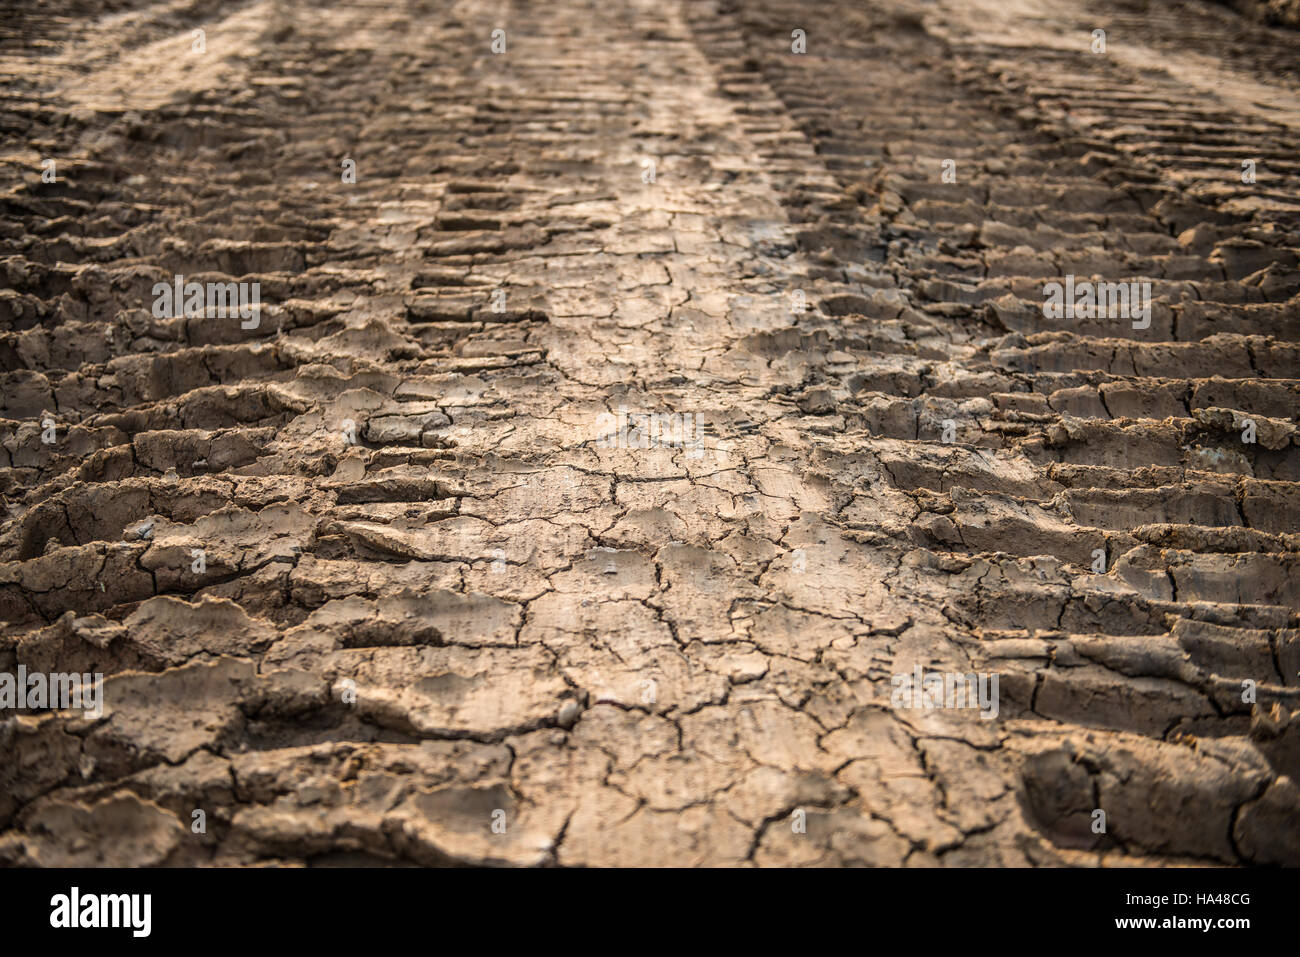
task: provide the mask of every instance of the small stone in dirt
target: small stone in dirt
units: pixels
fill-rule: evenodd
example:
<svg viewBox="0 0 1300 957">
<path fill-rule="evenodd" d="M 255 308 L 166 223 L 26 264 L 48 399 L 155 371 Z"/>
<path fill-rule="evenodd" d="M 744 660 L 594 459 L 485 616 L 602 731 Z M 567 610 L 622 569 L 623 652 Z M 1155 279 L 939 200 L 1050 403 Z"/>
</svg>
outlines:
<svg viewBox="0 0 1300 957">
<path fill-rule="evenodd" d="M 576 722 L 582 710 L 577 700 L 569 699 L 562 704 L 557 715 L 557 723 L 563 728 L 568 729 L 572 727 Z"/>
</svg>

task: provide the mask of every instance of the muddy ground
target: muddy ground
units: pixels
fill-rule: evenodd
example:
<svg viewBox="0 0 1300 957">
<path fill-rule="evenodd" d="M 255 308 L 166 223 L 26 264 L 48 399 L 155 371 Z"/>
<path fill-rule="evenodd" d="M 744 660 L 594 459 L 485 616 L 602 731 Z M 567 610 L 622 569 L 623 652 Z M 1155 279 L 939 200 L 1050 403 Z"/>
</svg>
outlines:
<svg viewBox="0 0 1300 957">
<path fill-rule="evenodd" d="M 4 193 L 1 211 L 0 671 L 104 673 L 103 712 L 9 710 L 0 724 L 0 862 L 15 864 L 988 865 L 1300 864 L 1300 267 L 1300 49 L 1294 36 L 1210 3 L 1037 0 L 744 0 L 245 2 L 25 2 L 0 19 Z M 1150 282 L 1150 321 L 1044 315 L 1044 284 L 1066 278 Z M 259 284 L 257 324 L 211 311 L 157 315 L 155 284 L 186 280 Z M 935 707 L 896 692 L 919 674 L 997 676 L 993 707 Z"/>
</svg>

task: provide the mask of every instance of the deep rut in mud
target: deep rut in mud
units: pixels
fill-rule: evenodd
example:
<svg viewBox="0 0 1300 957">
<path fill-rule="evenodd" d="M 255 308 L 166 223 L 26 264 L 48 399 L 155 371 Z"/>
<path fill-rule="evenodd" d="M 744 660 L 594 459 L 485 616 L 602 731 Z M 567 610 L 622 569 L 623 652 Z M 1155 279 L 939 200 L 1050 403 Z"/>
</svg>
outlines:
<svg viewBox="0 0 1300 957">
<path fill-rule="evenodd" d="M 0 467 L 0 671 L 104 673 L 103 716 L 31 711 L 0 723 L 0 861 L 22 864 L 473 863 L 535 865 L 1300 863 L 1300 454 L 1295 433 L 1300 393 L 1300 102 L 1294 39 L 1210 4 L 874 2 L 607 2 L 125 3 L 102 17 L 72 2 L 19 8 L 0 32 L 5 87 Z M 1150 289 L 1147 317 L 1045 316 L 1044 288 L 1069 276 Z M 155 309 L 157 283 L 258 283 L 256 317 Z M 898 691 L 919 675 L 998 677 L 991 707 L 922 707 Z"/>
</svg>

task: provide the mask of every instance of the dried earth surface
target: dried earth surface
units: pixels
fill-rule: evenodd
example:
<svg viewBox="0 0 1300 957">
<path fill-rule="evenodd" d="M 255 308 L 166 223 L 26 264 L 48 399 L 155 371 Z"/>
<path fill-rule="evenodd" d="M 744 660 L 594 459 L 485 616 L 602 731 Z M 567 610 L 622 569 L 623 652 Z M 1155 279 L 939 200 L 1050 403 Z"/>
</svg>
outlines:
<svg viewBox="0 0 1300 957">
<path fill-rule="evenodd" d="M 0 22 L 3 85 L 0 331 L 0 670 L 104 672 L 104 714 L 10 713 L 0 725 L 0 862 L 13 864 L 966 865 L 1300 864 L 1300 265 L 1300 84 L 1296 38 L 1209 3 L 718 0 L 251 2 L 27 2 Z M 1151 282 L 1151 321 L 1044 318 L 1042 287 L 1067 275 Z M 154 317 L 152 286 L 176 276 L 261 283 L 260 325 L 215 315 Z M 894 707 L 893 678 L 916 671 L 999 675 L 999 712 Z M 649 413 L 696 416 L 698 442 L 616 429 Z"/>
</svg>

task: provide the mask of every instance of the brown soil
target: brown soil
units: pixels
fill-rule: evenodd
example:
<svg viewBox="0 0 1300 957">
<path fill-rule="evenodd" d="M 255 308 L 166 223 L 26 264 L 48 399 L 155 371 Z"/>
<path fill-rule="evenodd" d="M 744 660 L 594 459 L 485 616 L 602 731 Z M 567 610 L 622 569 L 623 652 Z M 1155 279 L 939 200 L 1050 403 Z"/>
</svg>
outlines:
<svg viewBox="0 0 1300 957">
<path fill-rule="evenodd" d="M 215 2 L 28 3 L 0 25 L 4 93 L 0 319 L 0 670 L 104 672 L 104 714 L 6 713 L 0 723 L 0 862 L 23 864 L 1144 865 L 1300 863 L 1300 192 L 1300 86 L 1295 39 L 1212 4 L 1030 0 L 746 0 Z M 1150 327 L 1121 318 L 1045 318 L 1043 284 L 1067 277 L 1151 283 Z M 212 315 L 154 317 L 152 288 L 174 277 L 261 283 L 261 324 Z M 999 676 L 998 712 L 897 707 L 893 680 L 916 671 Z M 650 440 L 635 428 L 654 412 L 691 434 Z M 622 409 L 634 429 L 611 444 Z"/>
</svg>

